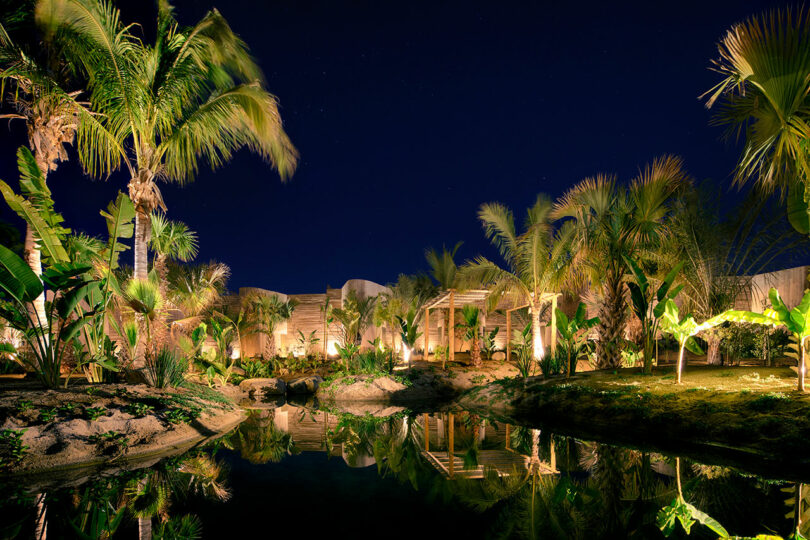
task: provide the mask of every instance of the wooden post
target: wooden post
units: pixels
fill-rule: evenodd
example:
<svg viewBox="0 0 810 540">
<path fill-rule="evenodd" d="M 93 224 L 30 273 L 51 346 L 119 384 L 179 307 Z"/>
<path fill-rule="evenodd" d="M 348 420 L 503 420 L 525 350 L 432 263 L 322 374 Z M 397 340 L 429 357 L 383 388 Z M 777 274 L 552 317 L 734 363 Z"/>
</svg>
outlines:
<svg viewBox="0 0 810 540">
<path fill-rule="evenodd" d="M 425 318 L 424 341 L 424 351 L 423 355 L 425 361 L 429 361 L 429 355 L 430 333 L 430 328 L 429 309 L 425 307 Z"/>
<path fill-rule="evenodd" d="M 448 446 L 449 468 L 449 472 L 451 479 L 454 474 L 454 422 L 454 417 L 453 413 L 448 413 L 449 435 Z"/>
<path fill-rule="evenodd" d="M 511 311 L 507 309 L 506 314 L 506 361 L 509 362 L 511 358 L 511 336 L 512 332 L 511 327 Z"/>
<path fill-rule="evenodd" d="M 552 298 L 551 321 L 551 329 L 550 346 L 551 354 L 554 355 L 556 348 L 557 337 L 556 320 L 555 312 L 557 307 L 557 297 L 556 295 Z"/>
<path fill-rule="evenodd" d="M 327 304 L 324 305 L 324 339 L 323 343 L 324 357 L 325 362 L 328 358 L 328 314 L 326 308 L 329 300 L 328 295 L 326 300 Z"/>
<path fill-rule="evenodd" d="M 424 431 L 425 447 L 425 451 L 429 453 L 429 414 L 424 412 Z"/>
<path fill-rule="evenodd" d="M 450 362 L 454 362 L 454 346 L 455 348 L 454 337 L 455 332 L 454 329 L 455 324 L 454 321 L 454 311 L 455 307 L 454 304 L 455 300 L 454 296 L 455 290 L 450 288 L 449 305 L 449 323 L 447 331 L 448 331 L 449 345 L 449 358 Z"/>
</svg>

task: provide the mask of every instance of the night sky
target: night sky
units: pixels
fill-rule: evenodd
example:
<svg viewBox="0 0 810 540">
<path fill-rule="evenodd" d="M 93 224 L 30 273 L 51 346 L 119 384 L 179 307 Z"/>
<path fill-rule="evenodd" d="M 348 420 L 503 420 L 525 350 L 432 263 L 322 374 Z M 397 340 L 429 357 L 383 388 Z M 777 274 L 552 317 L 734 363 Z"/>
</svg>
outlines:
<svg viewBox="0 0 810 540">
<path fill-rule="evenodd" d="M 711 114 L 698 99 L 719 77 L 707 69 L 719 38 L 731 24 L 780 3 L 731 1 L 610 3 L 447 2 L 431 1 L 391 2 L 175 0 L 179 21 L 190 25 L 215 5 L 250 47 L 266 73 L 269 90 L 279 97 L 286 128 L 302 156 L 299 170 L 285 185 L 266 163 L 245 151 L 219 171 L 202 170 L 195 182 L 184 187 L 161 185 L 171 218 L 185 221 L 200 235 L 200 261 L 214 259 L 227 263 L 233 272 L 229 287 L 256 286 L 289 293 L 318 292 L 356 277 L 387 283 L 399 274 L 425 270 L 424 248 L 464 241 L 460 258 L 495 254 L 484 238 L 475 214 L 480 203 L 497 200 L 513 208 L 520 219 L 539 191 L 556 198 L 581 178 L 600 172 L 613 172 L 628 181 L 642 165 L 665 152 L 681 155 L 692 175 L 728 186 L 739 148 L 720 140 L 721 130 L 709 125 Z M 98 213 L 129 180 L 120 174 L 102 182 L 83 177 L 76 164 L 65 164 L 48 178 L 58 208 L 72 228 L 102 235 L 104 224 Z M 15 150 L 25 142 L 23 124 L 2 122 L 0 132 L 0 177 L 16 186 Z M 149 32 L 155 18 L 138 7 L 144 0 L 121 3 L 124 21 L 139 20 Z M 13 220 L 4 204 L 2 218 Z"/>
</svg>

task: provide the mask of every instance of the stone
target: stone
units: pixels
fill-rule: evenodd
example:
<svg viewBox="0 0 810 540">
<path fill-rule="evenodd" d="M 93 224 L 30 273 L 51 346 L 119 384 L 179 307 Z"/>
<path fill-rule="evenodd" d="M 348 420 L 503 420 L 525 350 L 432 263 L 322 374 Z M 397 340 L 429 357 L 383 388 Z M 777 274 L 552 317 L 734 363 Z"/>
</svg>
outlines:
<svg viewBox="0 0 810 540">
<path fill-rule="evenodd" d="M 291 381 L 288 385 L 288 392 L 292 394 L 315 394 L 323 380 L 319 375 L 303 377 Z"/>
<path fill-rule="evenodd" d="M 495 361 L 503 361 L 507 358 L 505 352 L 501 351 L 497 351 L 492 354 L 492 360 Z"/>
<path fill-rule="evenodd" d="M 325 398 L 337 401 L 388 401 L 393 394 L 406 390 L 406 386 L 388 377 L 371 378 L 367 377 L 345 377 L 334 380 L 330 385 L 319 392 Z"/>
<path fill-rule="evenodd" d="M 267 396 L 277 396 L 286 394 L 287 386 L 283 380 L 278 378 L 255 378 L 243 380 L 239 385 L 239 388 L 250 396 L 253 400 L 260 400 Z"/>
</svg>

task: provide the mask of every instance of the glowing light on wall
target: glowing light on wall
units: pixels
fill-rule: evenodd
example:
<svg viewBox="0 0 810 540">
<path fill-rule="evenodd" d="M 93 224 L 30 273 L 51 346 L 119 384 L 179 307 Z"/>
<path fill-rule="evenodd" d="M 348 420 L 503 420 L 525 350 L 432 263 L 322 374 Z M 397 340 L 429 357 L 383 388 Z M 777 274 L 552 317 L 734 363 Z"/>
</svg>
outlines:
<svg viewBox="0 0 810 540">
<path fill-rule="evenodd" d="M 338 353 L 337 349 L 336 348 L 336 343 L 334 340 L 330 340 L 327 345 L 327 354 L 330 355 L 337 355 Z"/>
<path fill-rule="evenodd" d="M 402 348 L 403 352 L 403 360 L 405 364 L 408 364 L 411 354 L 411 349 L 403 344 Z"/>
</svg>

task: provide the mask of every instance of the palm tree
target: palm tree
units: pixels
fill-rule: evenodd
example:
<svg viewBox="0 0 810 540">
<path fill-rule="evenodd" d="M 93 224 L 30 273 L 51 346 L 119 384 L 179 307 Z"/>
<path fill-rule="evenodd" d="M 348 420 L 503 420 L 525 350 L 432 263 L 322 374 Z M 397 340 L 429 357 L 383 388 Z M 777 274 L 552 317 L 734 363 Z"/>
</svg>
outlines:
<svg viewBox="0 0 810 540">
<path fill-rule="evenodd" d="M 294 310 L 297 305 L 297 300 L 292 300 L 282 301 L 277 295 L 255 294 L 250 298 L 248 303 L 251 316 L 261 329 L 261 332 L 267 336 L 266 346 L 261 355 L 267 360 L 271 359 L 274 355 L 276 351 L 275 337 L 274 332 L 276 325 L 291 318 Z"/>
<path fill-rule="evenodd" d="M 674 197 L 682 187 L 690 182 L 679 157 L 667 156 L 653 160 L 627 187 L 619 185 L 614 176 L 600 175 L 585 179 L 566 193 L 555 205 L 551 217 L 558 220 L 567 220 L 562 229 L 568 228 L 572 237 L 571 281 L 575 288 L 586 281 L 593 289 L 601 292 L 597 348 L 597 361 L 600 367 L 614 368 L 621 365 L 621 356 L 619 347 L 625 327 L 627 312 L 624 278 L 628 271 L 623 257 L 637 260 L 655 246 L 659 245 L 668 232 L 666 223 Z"/>
<path fill-rule="evenodd" d="M 425 257 L 430 267 L 430 275 L 435 281 L 442 292 L 456 287 L 456 279 L 458 267 L 455 261 L 455 257 L 463 242 L 457 242 L 454 247 L 449 251 L 444 245 L 440 254 L 433 248 L 426 250 Z M 442 337 L 442 343 L 445 347 L 449 345 L 449 327 L 449 310 L 444 310 L 444 334 Z"/>
<path fill-rule="evenodd" d="M 341 308 L 333 308 L 331 312 L 333 319 L 340 324 L 340 330 L 339 339 L 341 347 L 345 347 L 348 345 L 359 345 L 364 332 L 372 321 L 377 297 L 371 297 L 361 298 L 354 290 L 350 290 L 343 302 Z"/>
<path fill-rule="evenodd" d="M 690 313 L 699 321 L 705 321 L 733 308 L 739 295 L 751 289 L 754 275 L 767 271 L 776 258 L 782 260 L 787 253 L 798 255 L 797 247 L 807 238 L 790 229 L 783 212 L 775 211 L 771 202 L 753 193 L 741 204 L 730 212 L 724 213 L 725 201 L 721 195 L 701 188 L 683 194 L 675 204 L 669 227 L 670 233 L 656 254 L 658 264 L 665 268 L 674 266 L 680 262 L 684 263 L 679 279 L 684 286 L 680 294 L 685 313 Z M 707 330 L 701 335 L 707 342 L 707 364 L 720 365 L 720 335 L 714 330 Z"/>
<path fill-rule="evenodd" d="M 541 315 L 544 293 L 559 288 L 565 273 L 568 257 L 566 236 L 555 234 L 551 221 L 552 203 L 546 196 L 539 195 L 533 206 L 528 209 L 523 231 L 520 235 L 516 231 L 512 211 L 497 202 L 481 205 L 478 216 L 483 225 L 487 237 L 498 249 L 506 265 L 502 268 L 482 255 L 460 268 L 461 282 L 467 285 L 491 286 L 487 307 L 492 310 L 503 297 L 516 303 L 528 305 L 531 313 L 532 333 L 532 358 L 538 363 L 544 354 L 542 340 Z"/>
<path fill-rule="evenodd" d="M 743 151 L 735 171 L 735 180 L 739 183 L 752 179 L 767 193 L 775 190 L 791 192 L 791 198 L 804 203 L 805 213 L 803 220 L 806 229 L 810 179 L 810 165 L 807 158 L 807 141 L 810 136 L 810 76 L 810 46 L 810 10 L 803 7 L 796 9 L 776 9 L 733 26 L 718 43 L 718 57 L 711 68 L 723 77 L 707 94 L 706 107 L 711 109 L 718 101 L 722 104 L 714 122 L 727 128 L 727 135 L 744 139 Z"/>
<path fill-rule="evenodd" d="M 464 305 L 461 311 L 461 321 L 458 326 L 464 330 L 464 339 L 470 342 L 470 353 L 472 364 L 479 367 L 481 363 L 480 342 L 482 325 L 480 315 L 480 309 L 472 305 Z"/>
<path fill-rule="evenodd" d="M 66 89 L 77 88 L 76 82 L 70 80 L 69 70 L 65 57 L 60 55 L 60 47 L 44 43 L 34 29 L 33 13 L 27 5 L 11 13 L 4 13 L 2 21 L 9 21 L 12 27 L 0 26 L 0 80 L 3 84 L 10 83 L 12 103 L 18 112 L 0 115 L 0 118 L 23 120 L 26 126 L 29 146 L 44 179 L 57 168 L 60 162 L 68 159 L 66 146 L 75 143 L 84 170 L 94 175 L 108 174 L 114 167 L 120 147 L 84 103 L 77 100 L 82 91 Z M 31 226 L 27 224 L 23 257 L 36 276 L 42 275 L 41 256 L 37 237 Z M 33 302 L 33 308 L 39 315 L 38 320 L 45 321 L 44 292 Z"/>
<path fill-rule="evenodd" d="M 166 209 L 156 180 L 184 183 L 192 180 L 197 172 L 199 158 L 204 157 L 215 168 L 227 162 L 238 149 L 246 147 L 270 162 L 284 180 L 294 172 L 298 154 L 283 129 L 276 98 L 264 89 L 262 72 L 249 54 L 246 45 L 232 31 L 218 10 L 209 11 L 194 27 L 182 28 L 174 18 L 172 6 L 166 1 L 159 2 L 155 42 L 150 46 L 131 34 L 132 27 L 121 24 L 118 10 L 107 0 L 39 0 L 37 7 L 38 18 L 45 28 L 73 38 L 66 48 L 72 60 L 85 71 L 90 81 L 91 100 L 104 119 L 104 124 L 130 151 L 123 161 L 130 175 L 129 194 L 136 208 L 135 255 L 134 276 L 143 279 L 147 273 L 147 247 L 151 233 L 150 214 L 157 208 Z"/>
<path fill-rule="evenodd" d="M 202 316 L 219 302 L 230 273 L 229 267 L 225 263 L 212 262 L 195 265 L 168 265 L 168 301 L 183 313 L 184 319 L 175 322 L 187 327 L 193 327 L 200 321 Z"/>
<path fill-rule="evenodd" d="M 152 213 L 151 219 L 152 234 L 150 244 L 154 252 L 153 269 L 157 276 L 160 293 L 163 298 L 168 298 L 168 268 L 167 263 L 168 259 L 185 262 L 189 261 L 197 255 L 198 246 L 196 233 L 188 228 L 187 224 L 177 221 L 167 220 L 164 214 Z M 166 328 L 167 313 L 165 309 L 160 315 L 161 323 L 157 327 L 156 343 L 159 347 L 165 344 L 167 335 Z"/>
<path fill-rule="evenodd" d="M 396 337 L 400 330 L 399 317 L 403 317 L 412 306 L 419 313 L 428 299 L 435 296 L 436 288 L 427 276 L 423 274 L 413 276 L 400 274 L 396 283 L 388 284 L 389 291 L 381 292 L 375 301 L 373 319 L 376 326 L 386 326 L 390 335 L 392 356 L 396 347 Z"/>
</svg>

